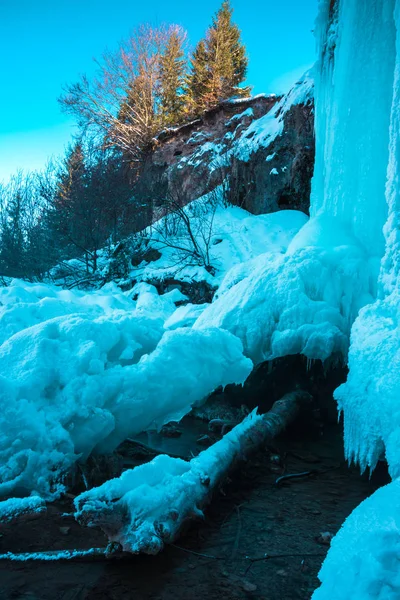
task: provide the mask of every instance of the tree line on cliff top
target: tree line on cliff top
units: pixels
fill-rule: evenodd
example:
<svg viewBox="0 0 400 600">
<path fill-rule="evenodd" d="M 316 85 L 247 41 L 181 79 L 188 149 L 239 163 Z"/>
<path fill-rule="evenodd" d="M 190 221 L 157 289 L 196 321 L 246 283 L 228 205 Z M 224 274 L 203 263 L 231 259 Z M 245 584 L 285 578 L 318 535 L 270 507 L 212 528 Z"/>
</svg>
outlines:
<svg viewBox="0 0 400 600">
<path fill-rule="evenodd" d="M 77 119 L 78 133 L 62 158 L 51 160 L 46 170 L 40 173 L 19 173 L 6 185 L 0 185 L 0 275 L 41 279 L 53 265 L 71 258 L 82 260 L 88 272 L 96 272 L 98 250 L 107 244 L 111 247 L 122 237 L 147 225 L 152 219 L 150 207 L 138 197 L 134 197 L 132 190 L 147 157 L 157 143 L 157 134 L 166 128 L 178 126 L 195 118 L 228 98 L 248 96 L 251 89 L 241 85 L 245 81 L 248 61 L 238 26 L 233 22 L 230 1 L 224 0 L 203 37 L 190 52 L 187 33 L 179 25 L 140 26 L 113 52 L 106 52 L 97 63 L 97 73 L 92 79 L 83 76 L 79 82 L 67 86 L 59 100 L 63 109 Z"/>
</svg>

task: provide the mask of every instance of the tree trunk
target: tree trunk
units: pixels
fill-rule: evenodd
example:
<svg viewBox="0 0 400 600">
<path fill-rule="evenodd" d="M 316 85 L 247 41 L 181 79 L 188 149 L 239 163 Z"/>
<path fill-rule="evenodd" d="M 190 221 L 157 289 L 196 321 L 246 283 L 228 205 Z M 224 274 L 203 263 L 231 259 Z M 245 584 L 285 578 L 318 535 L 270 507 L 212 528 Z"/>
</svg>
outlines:
<svg viewBox="0 0 400 600">
<path fill-rule="evenodd" d="M 81 524 L 101 527 L 111 542 L 119 543 L 126 552 L 156 554 L 162 550 L 164 545 L 175 541 L 189 521 L 203 516 L 203 509 L 210 503 L 213 494 L 229 473 L 242 461 L 261 448 L 279 434 L 294 420 L 302 406 L 310 404 L 311 396 L 307 393 L 299 390 L 288 394 L 274 404 L 270 411 L 264 415 L 257 415 L 255 410 L 219 441 L 189 462 L 164 456 L 159 456 L 145 465 L 124 473 L 120 479 L 113 480 L 111 489 L 107 483 L 84 493 L 75 499 L 76 517 Z"/>
</svg>

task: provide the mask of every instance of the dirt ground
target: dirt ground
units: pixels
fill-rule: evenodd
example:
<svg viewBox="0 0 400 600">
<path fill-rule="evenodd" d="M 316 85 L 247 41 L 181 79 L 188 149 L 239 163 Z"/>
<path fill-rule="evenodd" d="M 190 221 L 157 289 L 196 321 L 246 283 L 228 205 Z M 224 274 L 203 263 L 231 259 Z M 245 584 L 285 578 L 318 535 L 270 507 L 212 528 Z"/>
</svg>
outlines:
<svg viewBox="0 0 400 600">
<path fill-rule="evenodd" d="M 339 427 L 331 427 L 320 433 L 309 434 L 301 440 L 291 431 L 277 441 L 275 446 L 254 456 L 215 497 L 204 522 L 191 528 L 179 542 L 179 547 L 169 547 L 158 557 L 133 556 L 127 559 L 101 560 L 48 563 L 16 563 L 5 561 L 0 563 L 0 600 L 126 600 L 130 599 L 175 600 L 240 600 L 244 599 L 273 600 L 309 599 L 318 584 L 317 573 L 329 547 L 317 540 L 322 532 L 335 533 L 348 515 L 360 502 L 388 480 L 384 467 L 369 480 L 367 476 L 360 477 L 357 468 L 348 468 L 344 462 L 342 450 L 342 434 Z M 0 552 L 15 552 L 96 547 L 106 545 L 101 531 L 81 528 L 70 516 L 61 516 L 72 509 L 70 500 L 65 499 L 50 506 L 46 515 L 1 527 Z M 316 469 L 320 474 L 297 479 L 290 479 L 278 486 L 274 483 L 281 474 L 299 473 Z M 261 558 L 266 554 L 272 555 L 270 559 L 250 561 Z"/>
</svg>

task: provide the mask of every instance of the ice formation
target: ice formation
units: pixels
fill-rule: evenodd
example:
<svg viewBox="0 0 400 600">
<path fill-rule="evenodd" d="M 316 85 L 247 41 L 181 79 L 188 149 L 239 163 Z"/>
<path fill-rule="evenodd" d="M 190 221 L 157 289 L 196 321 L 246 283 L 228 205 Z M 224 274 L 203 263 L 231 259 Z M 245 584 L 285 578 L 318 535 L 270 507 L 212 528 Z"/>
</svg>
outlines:
<svg viewBox="0 0 400 600">
<path fill-rule="evenodd" d="M 367 245 L 381 261 L 376 301 L 361 310 L 352 328 L 348 380 L 334 393 L 344 417 L 346 451 L 348 458 L 359 463 L 362 469 L 375 466 L 380 457 L 386 457 L 392 477 L 400 476 L 400 414 L 399 403 L 400 381 L 399 213 L 400 131 L 400 2 L 396 0 L 340 0 L 334 4 L 323 0 L 320 7 L 320 77 L 316 85 L 317 125 L 317 154 L 316 173 L 313 185 L 313 214 L 325 213 L 339 216 L 350 225 L 355 235 Z M 367 600 L 377 599 L 390 600 L 400 597 L 398 564 L 400 552 L 399 509 L 400 487 L 398 478 L 393 483 L 379 490 L 357 508 L 347 520 L 334 540 L 320 573 L 322 585 L 312 598 L 320 600 L 333 598 Z"/>
<path fill-rule="evenodd" d="M 398 479 L 380 489 L 358 506 L 348 518 L 340 531 L 333 540 L 326 560 L 319 574 L 323 585 L 313 594 L 313 600 L 397 600 L 400 596 L 400 572 L 398 567 L 400 551 L 400 480 Z"/>
<path fill-rule="evenodd" d="M 254 411 L 245 420 L 228 433 L 218 442 L 198 455 L 189 462 L 164 455 L 160 455 L 148 463 L 127 471 L 120 476 L 82 494 L 75 499 L 76 518 L 89 526 L 102 526 L 104 514 L 115 514 L 111 521 L 111 527 L 115 526 L 114 536 L 109 522 L 107 531 L 110 541 L 117 540 L 126 551 L 135 552 L 145 551 L 150 554 L 156 554 L 163 546 L 163 541 L 156 530 L 157 524 L 162 522 L 166 528 L 169 522 L 173 525 L 179 515 L 180 522 L 198 512 L 198 516 L 202 514 L 196 506 L 195 500 L 207 495 L 218 479 L 221 473 L 242 450 L 242 438 L 262 417 Z M 168 532 L 164 531 L 163 536 L 168 539 Z"/>
<path fill-rule="evenodd" d="M 397 478 L 400 474 L 400 409 L 398 402 L 400 387 L 400 337 L 399 258 L 399 217 L 400 195 L 399 183 L 400 135 L 399 110 L 400 102 L 400 34 L 397 30 L 397 58 L 395 39 L 396 29 L 395 24 L 400 25 L 399 9 L 397 5 L 394 19 L 395 0 L 381 2 L 381 14 L 387 18 L 386 31 L 380 46 L 376 43 L 377 61 L 381 70 L 386 72 L 386 79 L 391 78 L 391 93 L 385 92 L 392 100 L 391 112 L 386 106 L 386 95 L 383 108 L 391 122 L 381 134 L 388 146 L 388 177 L 386 187 L 386 209 L 388 217 L 384 230 L 386 241 L 386 252 L 382 262 L 379 286 L 379 299 L 361 312 L 353 327 L 350 357 L 350 373 L 347 383 L 336 391 L 336 397 L 344 414 L 346 451 L 348 456 L 361 464 L 362 468 L 374 468 L 379 457 L 386 454 L 391 475 Z M 369 14 L 370 25 L 376 33 L 376 13 Z M 358 31 L 358 19 L 355 27 Z"/>
<path fill-rule="evenodd" d="M 6 339 L 0 347 L 0 494 L 35 492 L 46 498 L 56 497 L 63 489 L 62 475 L 79 457 L 84 458 L 92 451 L 110 452 L 126 437 L 147 429 L 161 427 L 165 421 L 181 418 L 193 404 L 203 399 L 217 386 L 233 382 L 243 382 L 251 370 L 252 362 L 243 356 L 241 342 L 228 332 L 211 328 L 203 332 L 180 328 L 170 332 L 164 332 L 164 321 L 176 308 L 170 299 L 179 294 L 176 290 L 161 297 L 149 285 L 141 284 L 136 303 L 112 287 L 109 293 L 88 294 L 61 291 L 53 286 L 38 286 L 16 281 L 1 291 L 0 335 Z"/>
<path fill-rule="evenodd" d="M 319 217 L 308 222 L 293 239 L 285 253 L 267 253 L 230 270 L 218 290 L 217 299 L 203 312 L 194 325 L 197 330 L 212 326 L 226 329 L 242 340 L 245 352 L 255 363 L 285 355 L 300 353 L 311 359 L 325 360 L 335 353 L 340 354 L 344 360 L 347 356 L 350 328 L 360 308 L 374 298 L 374 263 L 353 235 L 345 230 L 339 221 L 331 218 Z"/>
</svg>

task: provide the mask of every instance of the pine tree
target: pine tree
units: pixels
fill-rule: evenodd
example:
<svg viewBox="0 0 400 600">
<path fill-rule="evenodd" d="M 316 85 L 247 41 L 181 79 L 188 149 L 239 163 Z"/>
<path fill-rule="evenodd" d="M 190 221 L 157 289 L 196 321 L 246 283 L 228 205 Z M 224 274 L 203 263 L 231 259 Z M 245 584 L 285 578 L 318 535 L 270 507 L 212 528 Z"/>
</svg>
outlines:
<svg viewBox="0 0 400 600">
<path fill-rule="evenodd" d="M 185 99 L 183 94 L 183 90 L 186 74 L 186 61 L 183 47 L 185 36 L 184 32 L 178 27 L 172 27 L 166 45 L 165 51 L 160 58 L 160 117 L 162 126 L 169 126 L 177 124 L 182 121 L 184 114 Z"/>
<path fill-rule="evenodd" d="M 239 87 L 246 77 L 248 62 L 245 47 L 241 42 L 240 29 L 232 21 L 233 10 L 229 0 L 225 0 L 213 19 L 211 27 L 207 31 L 205 39 L 198 45 L 192 59 L 188 90 L 189 97 L 194 99 L 197 111 L 216 105 L 221 101 L 235 95 L 248 96 L 251 90 L 247 87 L 243 88 Z"/>
<path fill-rule="evenodd" d="M 24 277 L 24 272 L 25 252 L 23 226 L 22 222 L 23 214 L 22 206 L 23 200 L 18 190 L 10 199 L 6 211 L 2 225 L 0 252 L 0 273 L 14 277 Z"/>
<path fill-rule="evenodd" d="M 81 142 L 77 141 L 68 151 L 57 177 L 58 181 L 54 199 L 48 218 L 54 239 L 62 254 L 66 253 L 70 255 L 81 253 L 86 249 L 86 239 L 87 232 L 85 215 L 81 213 L 85 208 L 86 188 L 86 170 L 83 147 Z"/>
<path fill-rule="evenodd" d="M 187 78 L 186 95 L 186 105 L 188 113 L 196 113 L 197 111 L 205 106 L 205 99 L 207 94 L 209 77 L 208 70 L 208 60 L 205 40 L 200 40 L 195 49 L 191 58 L 190 65 L 190 74 Z"/>
<path fill-rule="evenodd" d="M 213 19 L 213 23 L 208 32 L 207 39 L 207 44 L 208 60 L 211 77 L 209 89 L 210 98 L 209 102 L 213 103 L 229 97 L 236 94 L 245 95 L 249 92 L 248 88 L 243 90 L 238 87 L 244 80 L 246 76 L 248 62 L 244 45 L 240 42 L 240 31 L 237 25 L 232 22 L 233 9 L 231 8 L 229 0 L 224 0 L 221 7 Z"/>
</svg>

